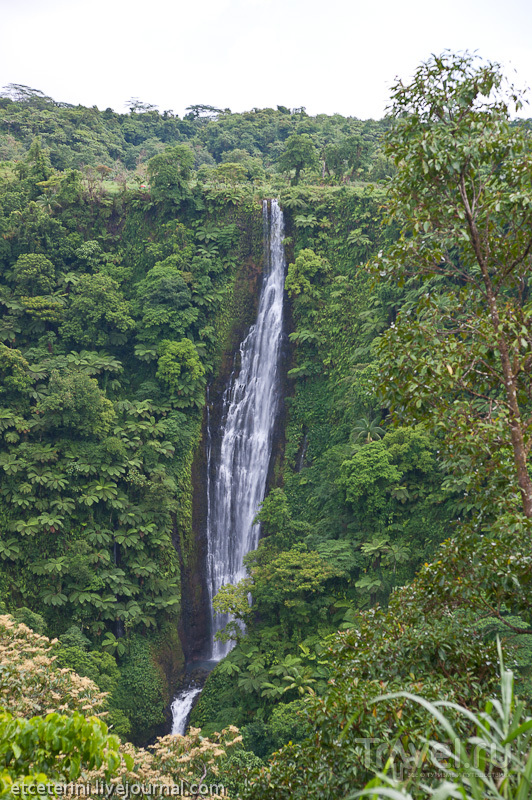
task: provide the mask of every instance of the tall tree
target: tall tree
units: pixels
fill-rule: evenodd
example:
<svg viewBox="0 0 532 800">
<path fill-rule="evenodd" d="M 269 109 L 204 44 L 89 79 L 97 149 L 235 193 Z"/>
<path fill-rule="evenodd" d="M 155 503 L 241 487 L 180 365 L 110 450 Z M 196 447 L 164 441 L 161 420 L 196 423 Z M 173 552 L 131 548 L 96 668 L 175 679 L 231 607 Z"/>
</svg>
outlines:
<svg viewBox="0 0 532 800">
<path fill-rule="evenodd" d="M 499 66 L 468 54 L 457 55 L 447 52 L 422 64 L 408 86 L 399 81 L 393 89 L 392 114 L 396 123 L 387 137 L 386 152 L 393 156 L 398 169 L 391 188 L 390 213 L 402 223 L 402 233 L 396 245 L 376 265 L 381 276 L 412 288 L 411 299 L 385 336 L 380 346 L 387 400 L 400 418 L 428 419 L 444 431 L 451 452 L 450 467 L 468 476 L 470 493 L 490 484 L 490 503 L 532 517 L 532 482 L 526 465 L 532 444 L 532 391 L 529 375 L 532 364 L 532 308 L 529 291 L 532 244 L 532 154 L 530 134 L 524 126 L 510 122 L 511 113 L 522 108 L 521 95 L 505 81 Z"/>
<path fill-rule="evenodd" d="M 150 159 L 147 166 L 152 196 L 158 202 L 170 202 L 178 204 L 188 195 L 188 185 L 194 160 L 193 152 L 185 145 L 179 144 L 168 148 L 163 152 Z"/>
<path fill-rule="evenodd" d="M 288 171 L 295 170 L 295 174 L 293 182 L 297 185 L 299 182 L 301 170 L 307 167 L 311 168 L 317 166 L 318 162 L 317 152 L 312 140 L 308 134 L 293 134 L 288 138 L 284 152 L 281 155 L 278 162 L 279 168 L 283 171 Z"/>
</svg>

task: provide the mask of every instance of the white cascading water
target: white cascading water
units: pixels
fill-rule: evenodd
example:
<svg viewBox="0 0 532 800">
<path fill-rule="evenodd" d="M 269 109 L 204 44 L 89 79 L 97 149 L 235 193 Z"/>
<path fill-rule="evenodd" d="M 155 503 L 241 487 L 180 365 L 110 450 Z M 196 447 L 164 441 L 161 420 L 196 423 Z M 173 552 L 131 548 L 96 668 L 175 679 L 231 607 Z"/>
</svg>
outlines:
<svg viewBox="0 0 532 800">
<path fill-rule="evenodd" d="M 213 454 L 210 439 L 207 450 L 208 493 L 207 520 L 208 557 L 207 562 L 207 582 L 211 606 L 212 660 L 219 661 L 231 651 L 233 644 L 213 640 L 215 634 L 225 627 L 230 618 L 226 615 L 213 613 L 211 601 L 223 585 L 235 584 L 246 576 L 243 560 L 245 555 L 258 547 L 259 525 L 252 523 L 265 496 L 267 475 L 272 451 L 272 441 L 280 399 L 280 366 L 283 330 L 283 309 L 285 270 L 283 215 L 277 200 L 263 201 L 264 239 L 264 270 L 257 319 L 240 347 L 240 372 L 231 377 L 223 402 L 221 442 L 219 453 Z"/>
<path fill-rule="evenodd" d="M 272 441 L 280 399 L 280 366 L 283 330 L 283 306 L 286 263 L 282 241 L 284 233 L 283 214 L 276 200 L 263 201 L 264 241 L 264 270 L 257 319 L 240 347 L 240 372 L 232 375 L 223 397 L 222 426 L 219 447 L 214 447 L 209 414 L 207 421 L 207 581 L 211 613 L 212 648 L 211 659 L 217 662 L 230 652 L 233 644 L 213 640 L 216 632 L 224 628 L 231 617 L 213 613 L 212 600 L 223 585 L 236 583 L 245 577 L 244 555 L 258 546 L 259 526 L 252 524 L 265 494 L 267 476 L 272 449 Z M 194 701 L 201 690 L 195 686 L 181 690 L 172 705 L 172 734 L 184 734 Z"/>
<path fill-rule="evenodd" d="M 201 688 L 196 687 L 192 687 L 180 691 L 172 703 L 171 709 L 172 713 L 172 727 L 171 734 L 174 735 L 178 734 L 185 735 L 188 718 L 192 709 L 193 703 L 197 695 L 201 692 Z"/>
</svg>

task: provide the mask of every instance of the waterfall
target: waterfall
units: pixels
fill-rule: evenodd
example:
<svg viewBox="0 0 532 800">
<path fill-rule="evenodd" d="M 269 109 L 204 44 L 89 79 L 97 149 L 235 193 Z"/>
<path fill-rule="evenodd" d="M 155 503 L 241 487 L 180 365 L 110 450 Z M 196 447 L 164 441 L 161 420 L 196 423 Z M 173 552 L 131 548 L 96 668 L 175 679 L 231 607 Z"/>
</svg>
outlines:
<svg viewBox="0 0 532 800">
<path fill-rule="evenodd" d="M 263 201 L 264 243 L 264 269 L 257 318 L 240 347 L 240 369 L 234 368 L 224 395 L 220 434 L 217 446 L 213 446 L 213 438 L 209 430 L 207 444 L 207 583 L 211 607 L 212 659 L 218 661 L 231 651 L 232 644 L 214 641 L 214 635 L 228 623 L 229 615 L 213 614 L 212 599 L 223 585 L 236 583 L 246 576 L 243 557 L 258 546 L 259 526 L 252 523 L 265 494 L 267 477 L 272 449 L 272 441 L 280 400 L 280 366 L 283 329 L 283 306 L 285 271 L 283 215 L 277 200 Z"/>
<path fill-rule="evenodd" d="M 171 706 L 172 718 L 173 720 L 171 734 L 174 735 L 178 734 L 185 735 L 187 724 L 194 700 L 201 691 L 201 687 L 190 687 L 179 692 L 173 701 Z"/>
<path fill-rule="evenodd" d="M 229 620 L 229 615 L 215 615 L 212 608 L 212 599 L 224 584 L 234 584 L 245 577 L 244 555 L 258 546 L 259 528 L 253 521 L 265 494 L 273 437 L 281 394 L 280 367 L 283 330 L 283 307 L 285 272 L 283 214 L 276 200 L 263 201 L 264 253 L 263 279 L 256 322 L 240 346 L 239 368 L 235 365 L 222 399 L 221 431 L 213 433 L 207 395 L 207 433 L 206 440 L 207 480 L 206 521 L 208 549 L 207 564 L 207 580 L 211 613 L 212 646 L 210 668 L 231 650 L 231 644 L 214 641 L 215 633 L 224 628 Z M 189 716 L 195 700 L 201 689 L 193 681 L 178 693 L 172 704 L 172 734 L 185 734 Z"/>
</svg>

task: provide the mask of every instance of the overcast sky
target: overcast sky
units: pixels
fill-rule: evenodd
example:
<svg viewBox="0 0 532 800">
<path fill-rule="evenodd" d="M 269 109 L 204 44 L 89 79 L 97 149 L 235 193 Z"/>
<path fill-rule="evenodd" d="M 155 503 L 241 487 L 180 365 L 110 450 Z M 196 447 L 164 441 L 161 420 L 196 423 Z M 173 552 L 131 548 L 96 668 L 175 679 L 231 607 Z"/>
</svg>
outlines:
<svg viewBox="0 0 532 800">
<path fill-rule="evenodd" d="M 131 96 L 183 115 L 186 106 L 201 103 L 239 111 L 268 106 L 305 106 L 310 114 L 336 112 L 361 118 L 381 118 L 388 100 L 389 88 L 396 76 L 408 77 L 420 61 L 445 49 L 478 51 L 485 58 L 502 62 L 508 71 L 516 70 L 518 85 L 532 86 L 532 0 L 359 0 L 125 0 L 0 0 L 0 86 L 16 82 L 40 89 L 57 100 L 124 111 Z"/>
</svg>

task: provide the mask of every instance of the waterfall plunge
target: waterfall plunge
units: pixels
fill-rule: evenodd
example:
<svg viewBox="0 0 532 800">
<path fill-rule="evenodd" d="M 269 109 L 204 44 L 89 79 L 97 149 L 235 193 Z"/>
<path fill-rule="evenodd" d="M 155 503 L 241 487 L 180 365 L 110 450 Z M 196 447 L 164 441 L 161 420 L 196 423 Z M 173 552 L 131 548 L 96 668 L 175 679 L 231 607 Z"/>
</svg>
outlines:
<svg viewBox="0 0 532 800">
<path fill-rule="evenodd" d="M 272 441 L 280 399 L 280 366 L 283 329 L 283 307 L 285 272 L 286 266 L 282 241 L 284 233 L 283 214 L 276 200 L 263 201 L 264 239 L 264 253 L 265 263 L 257 319 L 240 347 L 240 372 L 232 375 L 223 398 L 222 429 L 219 453 L 214 454 L 210 432 L 207 447 L 207 538 L 208 544 L 207 575 L 209 598 L 211 603 L 212 659 L 218 661 L 230 652 L 232 644 L 214 641 L 214 635 L 228 623 L 229 615 L 214 614 L 211 601 L 223 585 L 236 583 L 247 575 L 243 562 L 244 555 L 258 546 L 259 526 L 252 524 L 264 496 L 272 448 Z"/>
</svg>

